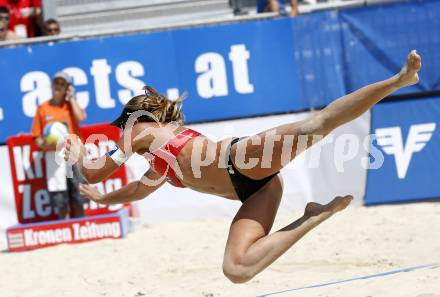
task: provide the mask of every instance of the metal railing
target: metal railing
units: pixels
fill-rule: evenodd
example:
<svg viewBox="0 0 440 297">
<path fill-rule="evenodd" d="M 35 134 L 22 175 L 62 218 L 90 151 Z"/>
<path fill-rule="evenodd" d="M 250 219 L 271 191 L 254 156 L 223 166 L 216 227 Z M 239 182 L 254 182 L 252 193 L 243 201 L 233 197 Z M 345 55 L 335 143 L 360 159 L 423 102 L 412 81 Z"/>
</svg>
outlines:
<svg viewBox="0 0 440 297">
<path fill-rule="evenodd" d="M 238 15 L 234 15 L 232 6 L 224 9 L 219 13 L 206 14 L 202 17 L 200 11 L 193 13 L 180 14 L 176 14 L 165 16 L 155 16 L 155 21 L 135 22 L 134 26 L 132 22 L 122 21 L 117 21 L 108 25 L 97 24 L 93 25 L 87 24 L 83 24 L 71 15 L 65 14 L 64 17 L 70 16 L 70 21 L 79 23 L 80 24 L 76 27 L 82 29 L 69 31 L 62 28 L 64 32 L 60 35 L 56 36 L 31 38 L 26 39 L 0 42 L 0 47 L 10 47 L 40 43 L 47 43 L 67 40 L 84 39 L 99 36 L 129 34 L 141 32 L 161 31 L 185 27 L 191 27 L 207 25 L 239 22 L 277 17 L 278 13 L 268 13 L 256 14 L 255 10 L 249 4 L 249 0 L 237 0 L 248 2 L 243 7 L 248 9 L 247 14 Z M 299 10 L 300 14 L 310 13 L 314 11 L 371 5 L 384 3 L 408 1 L 409 0 L 331 0 L 323 2 L 313 2 L 316 0 L 309 0 L 310 2 L 302 2 L 299 6 Z M 115 11 L 115 7 L 121 7 L 121 0 L 43 0 L 43 8 L 46 9 L 45 18 L 51 18 L 54 10 L 58 10 L 60 8 L 54 8 L 53 4 L 59 4 L 72 6 L 87 2 L 87 5 L 96 5 L 101 6 L 106 2 L 108 7 L 106 11 Z M 228 0 L 135 0 L 122 1 L 132 10 L 135 1 L 138 5 L 147 2 L 149 9 L 178 4 L 187 8 L 196 2 L 204 2 L 229 4 Z M 86 16 L 94 18 L 93 14 L 89 14 L 83 13 L 82 17 Z M 119 11 L 122 15 L 124 11 Z M 70 12 L 74 12 L 73 8 Z"/>
</svg>

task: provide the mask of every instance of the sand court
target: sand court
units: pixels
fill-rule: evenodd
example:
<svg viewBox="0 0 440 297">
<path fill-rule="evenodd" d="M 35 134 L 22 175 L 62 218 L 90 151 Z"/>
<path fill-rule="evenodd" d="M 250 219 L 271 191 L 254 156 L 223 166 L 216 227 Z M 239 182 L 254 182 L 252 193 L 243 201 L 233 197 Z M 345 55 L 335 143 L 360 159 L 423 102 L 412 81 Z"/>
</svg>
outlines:
<svg viewBox="0 0 440 297">
<path fill-rule="evenodd" d="M 131 296 L 256 296 L 339 280 L 382 273 L 399 269 L 440 262 L 440 229 L 435 227 L 440 224 L 440 203 L 425 203 L 371 207 L 352 207 L 336 215 L 318 227 L 267 269 L 248 283 L 240 285 L 231 284 L 222 274 L 222 259 L 230 218 L 151 225 L 141 224 L 124 240 L 106 240 L 78 245 L 64 245 L 23 253 L 10 253 L 4 252 L 0 254 L 0 295 L 5 297 L 14 296 Z M 436 297 L 440 294 L 440 268 L 430 268 L 314 288 L 275 294 L 271 296 L 326 296 L 349 297 L 353 296 Z M 277 219 L 273 230 L 278 229 L 298 217 L 301 213 L 294 213 L 291 218 L 281 217 Z"/>
</svg>

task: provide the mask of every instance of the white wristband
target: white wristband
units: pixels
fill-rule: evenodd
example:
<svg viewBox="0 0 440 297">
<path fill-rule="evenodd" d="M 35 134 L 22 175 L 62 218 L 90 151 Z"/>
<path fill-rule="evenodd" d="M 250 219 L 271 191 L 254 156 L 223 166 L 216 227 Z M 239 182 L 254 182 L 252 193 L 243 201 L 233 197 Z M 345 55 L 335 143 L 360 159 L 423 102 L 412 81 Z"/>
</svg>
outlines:
<svg viewBox="0 0 440 297">
<path fill-rule="evenodd" d="M 128 158 L 126 156 L 123 152 L 119 147 L 118 145 L 114 145 L 116 146 L 107 153 L 110 158 L 119 166 L 120 166 L 127 161 Z"/>
</svg>

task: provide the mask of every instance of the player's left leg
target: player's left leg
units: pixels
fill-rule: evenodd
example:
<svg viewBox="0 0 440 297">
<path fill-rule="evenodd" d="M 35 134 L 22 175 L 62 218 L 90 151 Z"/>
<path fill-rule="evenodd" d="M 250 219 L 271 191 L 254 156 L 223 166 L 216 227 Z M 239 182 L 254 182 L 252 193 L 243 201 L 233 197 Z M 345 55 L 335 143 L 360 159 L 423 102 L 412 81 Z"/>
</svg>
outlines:
<svg viewBox="0 0 440 297">
<path fill-rule="evenodd" d="M 317 203 L 309 203 L 306 208 L 303 216 L 289 225 L 276 232 L 269 235 L 269 233 L 274 221 L 282 195 L 282 182 L 280 176 L 276 176 L 257 192 L 247 199 L 240 208 L 231 225 L 225 251 L 223 266 L 224 273 L 233 283 L 242 283 L 248 281 L 272 263 L 284 253 L 306 234 L 335 213 L 342 210 L 348 206 L 352 199 L 352 196 L 338 197 L 326 205 L 321 205 Z"/>
<path fill-rule="evenodd" d="M 375 104 L 398 89 L 414 84 L 418 82 L 418 72 L 421 67 L 421 57 L 413 50 L 408 56 L 407 60 L 400 73 L 386 80 L 369 85 L 342 97 L 331 103 L 325 108 L 308 119 L 298 122 L 282 125 L 248 138 L 237 143 L 231 147 L 231 156 L 237 169 L 243 174 L 254 179 L 261 179 L 276 173 L 302 152 L 324 137 L 336 128 L 357 118 L 369 109 Z M 244 159 L 244 154 L 246 158 L 252 158 L 259 161 L 251 168 L 243 168 L 238 161 L 238 157 Z M 292 137 L 286 154 L 285 144 L 288 137 Z M 273 149 L 271 150 L 264 144 L 273 142 Z"/>
</svg>

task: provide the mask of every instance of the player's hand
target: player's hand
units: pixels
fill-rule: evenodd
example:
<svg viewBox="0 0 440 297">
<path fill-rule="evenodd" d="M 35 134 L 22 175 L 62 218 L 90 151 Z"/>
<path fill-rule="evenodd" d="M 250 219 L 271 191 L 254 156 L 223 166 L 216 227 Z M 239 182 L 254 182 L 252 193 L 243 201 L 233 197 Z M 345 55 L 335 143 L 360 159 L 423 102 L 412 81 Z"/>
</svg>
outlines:
<svg viewBox="0 0 440 297">
<path fill-rule="evenodd" d="M 84 146 L 78 136 L 74 135 L 68 135 L 64 143 L 64 160 L 69 163 L 67 164 L 72 164 L 72 165 L 76 163 L 85 156 L 85 150 Z"/>
<path fill-rule="evenodd" d="M 80 184 L 80 194 L 86 197 L 95 202 L 103 204 L 104 203 L 103 194 L 102 194 L 96 189 L 88 185 L 84 184 Z"/>
</svg>

